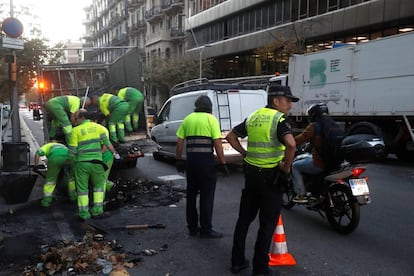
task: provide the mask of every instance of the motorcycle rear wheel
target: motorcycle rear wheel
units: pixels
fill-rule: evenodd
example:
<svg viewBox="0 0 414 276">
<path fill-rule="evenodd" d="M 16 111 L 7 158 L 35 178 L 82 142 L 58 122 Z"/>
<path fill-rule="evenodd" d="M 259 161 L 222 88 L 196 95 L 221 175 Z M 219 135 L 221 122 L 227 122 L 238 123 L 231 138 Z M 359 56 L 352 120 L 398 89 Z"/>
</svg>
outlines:
<svg viewBox="0 0 414 276">
<path fill-rule="evenodd" d="M 359 224 L 360 216 L 360 207 L 358 203 L 354 198 L 349 188 L 342 184 L 338 184 L 333 186 L 329 189 L 330 196 L 332 199 L 332 207 L 328 196 L 326 199 L 326 208 L 325 212 L 329 223 L 334 230 L 342 234 L 348 234 L 354 231 Z"/>
<path fill-rule="evenodd" d="M 287 210 L 292 208 L 294 207 L 296 203 L 292 201 L 294 200 L 293 199 L 296 195 L 296 193 L 294 191 L 292 180 L 290 178 L 288 185 L 282 188 L 282 207 Z"/>
</svg>

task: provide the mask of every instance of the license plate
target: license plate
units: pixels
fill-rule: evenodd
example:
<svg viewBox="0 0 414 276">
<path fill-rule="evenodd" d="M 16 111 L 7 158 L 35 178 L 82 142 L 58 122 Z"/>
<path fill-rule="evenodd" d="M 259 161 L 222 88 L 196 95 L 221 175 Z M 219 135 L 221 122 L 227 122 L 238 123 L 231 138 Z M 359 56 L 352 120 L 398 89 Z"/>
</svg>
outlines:
<svg viewBox="0 0 414 276">
<path fill-rule="evenodd" d="M 349 179 L 349 183 L 353 194 L 354 196 L 367 195 L 369 194 L 369 189 L 366 180 L 362 178 L 363 179 Z"/>
</svg>

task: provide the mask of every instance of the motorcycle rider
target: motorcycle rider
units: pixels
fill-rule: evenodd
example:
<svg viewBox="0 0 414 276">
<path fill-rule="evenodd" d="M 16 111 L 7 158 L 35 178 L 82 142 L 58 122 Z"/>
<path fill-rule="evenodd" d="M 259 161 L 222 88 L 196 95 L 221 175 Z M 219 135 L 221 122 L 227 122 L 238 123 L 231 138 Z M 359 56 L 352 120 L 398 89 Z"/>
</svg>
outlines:
<svg viewBox="0 0 414 276">
<path fill-rule="evenodd" d="M 321 122 L 324 120 L 332 120 L 329 116 L 329 111 L 327 105 L 324 103 L 317 103 L 308 107 L 307 111 L 309 123 L 302 133 L 299 134 L 294 137 L 297 145 L 298 146 L 307 142 L 310 142 L 311 146 L 311 156 L 307 156 L 301 159 L 294 161 L 292 165 L 292 179 L 295 191 L 297 196 L 292 200 L 297 203 L 306 203 L 310 200 L 306 195 L 306 188 L 303 179 L 302 173 L 316 175 L 322 173 L 326 167 L 325 163 L 321 155 L 322 149 L 322 131 Z"/>
</svg>

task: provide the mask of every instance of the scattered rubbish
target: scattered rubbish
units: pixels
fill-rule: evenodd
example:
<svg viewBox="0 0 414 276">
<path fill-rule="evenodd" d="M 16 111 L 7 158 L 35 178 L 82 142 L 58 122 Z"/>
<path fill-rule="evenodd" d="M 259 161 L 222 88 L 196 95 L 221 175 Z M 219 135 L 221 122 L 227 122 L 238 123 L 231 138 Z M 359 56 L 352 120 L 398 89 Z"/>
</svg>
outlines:
<svg viewBox="0 0 414 276">
<path fill-rule="evenodd" d="M 88 231 L 82 241 L 72 242 L 74 241 L 62 241 L 51 247 L 46 252 L 40 255 L 39 260 L 36 265 L 26 267 L 23 273 L 24 276 L 45 275 L 55 275 L 58 273 L 71 273 L 68 275 L 76 275 L 88 273 L 95 275 L 101 273 L 104 275 L 129 275 L 125 268 L 132 268 L 141 260 L 135 259 L 127 261 L 127 254 L 123 252 L 119 252 L 119 248 L 116 242 L 112 241 L 105 241 L 103 235 L 96 235 Z"/>
<path fill-rule="evenodd" d="M 152 181 L 144 179 L 119 179 L 114 181 L 115 185 L 111 191 L 107 193 L 104 208 L 107 210 L 112 210 L 120 208 L 124 206 L 129 207 L 149 207 L 168 206 L 180 201 L 185 196 L 185 192 L 173 188 L 166 183 Z"/>
</svg>

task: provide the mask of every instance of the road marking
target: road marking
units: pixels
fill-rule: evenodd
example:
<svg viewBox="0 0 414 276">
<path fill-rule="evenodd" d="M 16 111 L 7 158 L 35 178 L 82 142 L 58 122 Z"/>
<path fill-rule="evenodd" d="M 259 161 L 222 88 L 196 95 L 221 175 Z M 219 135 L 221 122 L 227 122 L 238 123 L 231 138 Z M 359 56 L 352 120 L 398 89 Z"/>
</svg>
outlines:
<svg viewBox="0 0 414 276">
<path fill-rule="evenodd" d="M 158 176 L 158 178 L 164 181 L 168 181 L 179 180 L 184 179 L 186 178 L 180 175 L 174 174 L 176 175 L 174 175 Z"/>
</svg>

